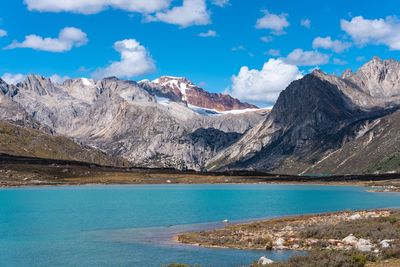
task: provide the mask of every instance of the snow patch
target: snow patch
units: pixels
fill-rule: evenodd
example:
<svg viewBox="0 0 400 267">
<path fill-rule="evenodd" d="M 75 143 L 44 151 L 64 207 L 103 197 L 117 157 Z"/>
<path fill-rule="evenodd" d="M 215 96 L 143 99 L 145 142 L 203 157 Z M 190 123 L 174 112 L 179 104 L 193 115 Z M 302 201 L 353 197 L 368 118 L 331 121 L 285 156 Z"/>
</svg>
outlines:
<svg viewBox="0 0 400 267">
<path fill-rule="evenodd" d="M 166 106 L 170 105 L 170 99 L 163 97 L 161 97 L 155 96 L 157 103 L 161 104 L 162 105 Z"/>
<path fill-rule="evenodd" d="M 83 85 L 88 86 L 92 86 L 94 85 L 94 81 L 92 79 L 82 78 L 81 77 L 81 81 Z"/>
<path fill-rule="evenodd" d="M 200 114 L 210 116 L 222 115 L 231 114 L 236 114 L 234 115 L 243 114 L 249 112 L 253 112 L 265 110 L 270 110 L 270 108 L 252 109 L 231 110 L 225 111 L 218 111 L 214 109 L 205 108 L 189 104 L 188 103 L 188 107 L 193 111 Z"/>
</svg>

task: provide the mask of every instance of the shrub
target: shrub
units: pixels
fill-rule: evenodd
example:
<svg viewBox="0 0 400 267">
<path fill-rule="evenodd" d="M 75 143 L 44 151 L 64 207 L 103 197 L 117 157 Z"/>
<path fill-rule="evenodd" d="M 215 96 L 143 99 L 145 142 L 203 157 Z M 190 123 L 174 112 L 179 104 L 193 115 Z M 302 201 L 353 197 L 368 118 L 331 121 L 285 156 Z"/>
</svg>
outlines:
<svg viewBox="0 0 400 267">
<path fill-rule="evenodd" d="M 353 255 L 352 256 L 352 263 L 357 267 L 361 267 L 365 266 L 365 265 L 367 262 L 367 257 L 365 255 L 361 254 L 355 254 Z"/>
</svg>

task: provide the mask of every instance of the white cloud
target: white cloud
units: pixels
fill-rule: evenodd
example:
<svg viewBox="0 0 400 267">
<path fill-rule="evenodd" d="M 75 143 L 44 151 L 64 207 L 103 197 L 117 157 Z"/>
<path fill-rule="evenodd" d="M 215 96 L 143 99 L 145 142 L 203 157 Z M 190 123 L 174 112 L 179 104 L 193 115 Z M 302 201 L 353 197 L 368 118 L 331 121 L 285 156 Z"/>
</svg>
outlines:
<svg viewBox="0 0 400 267">
<path fill-rule="evenodd" d="M 281 53 L 279 49 L 272 49 L 268 50 L 265 54 L 270 56 L 277 57 L 281 55 Z"/>
<path fill-rule="evenodd" d="M 24 74 L 19 73 L 15 74 L 11 73 L 4 73 L 1 78 L 4 81 L 9 84 L 13 84 L 14 85 L 25 80 L 27 76 Z"/>
<path fill-rule="evenodd" d="M 261 41 L 267 43 L 268 43 L 272 41 L 273 41 L 273 37 L 271 36 L 264 36 L 260 38 Z"/>
<path fill-rule="evenodd" d="M 218 35 L 216 31 L 212 30 L 208 30 L 207 32 L 203 32 L 198 34 L 199 37 L 217 37 Z"/>
<path fill-rule="evenodd" d="M 329 56 L 325 54 L 315 51 L 305 51 L 301 49 L 295 49 L 285 58 L 281 59 L 290 64 L 291 64 L 299 66 L 308 66 L 323 65 L 328 63 L 329 61 Z"/>
<path fill-rule="evenodd" d="M 57 74 L 55 74 L 49 77 L 49 79 L 54 83 L 62 84 L 65 80 L 70 79 L 70 77 L 68 76 L 61 76 Z"/>
<path fill-rule="evenodd" d="M 5 29 L 0 29 L 0 38 L 3 37 L 7 36 L 7 31 L 3 30 Z"/>
<path fill-rule="evenodd" d="M 386 45 L 392 50 L 400 50 L 400 21 L 396 17 L 390 16 L 385 18 L 377 19 L 369 20 L 371 19 L 364 19 L 361 15 L 353 18 L 349 21 L 342 19 L 341 22 L 341 27 L 347 34 L 351 36 L 354 41 L 357 45 L 362 46 L 369 44 Z"/>
<path fill-rule="evenodd" d="M 337 58 L 333 58 L 333 63 L 337 65 L 347 65 L 348 63 L 348 62 L 342 59 Z"/>
<path fill-rule="evenodd" d="M 256 103 L 256 104 L 267 105 L 275 102 L 278 97 L 280 92 L 286 88 L 291 82 L 302 77 L 302 74 L 296 66 L 286 63 L 279 59 L 271 59 L 264 64 L 262 70 L 250 69 L 246 66 L 243 66 L 240 70 L 238 75 L 232 77 L 232 87 L 230 92 L 233 96 L 245 101 Z"/>
<path fill-rule="evenodd" d="M 351 43 L 347 42 L 343 42 L 339 40 L 331 40 L 333 39 L 329 36 L 328 36 L 324 38 L 322 37 L 318 37 L 313 40 L 313 42 L 312 47 L 315 49 L 321 48 L 335 51 L 337 53 L 341 53 L 351 47 Z"/>
<path fill-rule="evenodd" d="M 92 14 L 97 13 L 107 8 L 113 8 L 125 10 L 130 12 L 151 13 L 159 11 L 169 7 L 171 0 L 57 0 L 24 0 L 25 4 L 27 5 L 29 10 L 52 12 L 70 12 L 86 14 Z"/>
<path fill-rule="evenodd" d="M 235 52 L 238 51 L 246 51 L 247 50 L 245 46 L 243 45 L 238 45 L 240 46 L 236 46 L 231 49 L 231 50 Z"/>
<path fill-rule="evenodd" d="M 363 56 L 358 56 L 357 58 L 356 56 L 356 61 L 361 62 L 366 60 L 367 59 Z"/>
<path fill-rule="evenodd" d="M 161 12 L 157 12 L 154 16 L 148 16 L 146 19 L 147 22 L 159 21 L 167 23 L 172 24 L 178 25 L 182 27 L 188 27 L 194 25 L 207 25 L 211 23 L 210 13 L 207 9 L 206 0 L 183 0 L 183 5 L 175 7 L 169 10 Z"/>
<path fill-rule="evenodd" d="M 151 72 L 155 70 L 155 64 L 149 53 L 144 46 L 134 39 L 127 39 L 115 42 L 114 47 L 115 50 L 120 53 L 121 58 L 120 61 L 113 62 L 108 66 L 104 68 L 99 69 L 93 73 L 93 77 L 100 78 L 114 76 L 121 78 L 128 78 L 144 74 Z"/>
<path fill-rule="evenodd" d="M 284 29 L 290 25 L 287 19 L 288 14 L 273 14 L 268 11 L 269 10 L 263 10 L 264 16 L 258 19 L 256 23 L 256 28 L 259 29 L 267 29 L 271 30 L 273 34 L 278 35 L 285 34 Z"/>
<path fill-rule="evenodd" d="M 2 77 L 0 78 L 3 80 L 7 83 L 10 84 L 14 84 L 14 85 L 25 80 L 27 76 L 26 74 L 16 73 L 17 74 L 9 73 L 4 73 Z M 62 83 L 67 79 L 71 79 L 70 78 L 69 76 L 61 76 L 57 74 L 54 74 L 49 77 L 49 78 L 52 82 L 61 84 Z"/>
<path fill-rule="evenodd" d="M 308 29 L 312 28 L 311 27 L 311 20 L 307 18 L 308 19 L 303 19 L 300 21 L 300 25 Z"/>
<path fill-rule="evenodd" d="M 212 0 L 212 4 L 217 5 L 215 6 L 223 7 L 229 5 L 230 1 L 231 0 Z"/>
<path fill-rule="evenodd" d="M 60 31 L 58 38 L 44 38 L 40 36 L 36 35 L 30 35 L 26 36 L 24 41 L 22 42 L 15 41 L 5 48 L 7 49 L 24 48 L 29 48 L 37 50 L 52 52 L 63 52 L 71 50 L 74 47 L 78 47 L 86 44 L 88 41 L 86 33 L 81 30 L 77 28 L 71 27 L 66 27 Z"/>
</svg>

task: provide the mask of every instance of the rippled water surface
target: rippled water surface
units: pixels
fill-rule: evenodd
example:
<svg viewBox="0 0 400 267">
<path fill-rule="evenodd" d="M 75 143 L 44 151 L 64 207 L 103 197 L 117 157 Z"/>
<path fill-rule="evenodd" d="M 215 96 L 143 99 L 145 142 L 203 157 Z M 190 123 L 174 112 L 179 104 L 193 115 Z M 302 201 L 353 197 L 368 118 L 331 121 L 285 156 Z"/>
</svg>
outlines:
<svg viewBox="0 0 400 267">
<path fill-rule="evenodd" d="M 365 209 L 395 207 L 400 207 L 400 193 L 369 193 L 363 187 L 341 186 L 268 185 L 146 185 L 144 186 L 92 186 L 70 187 L 47 187 L 8 189 L 0 189 L 0 266 L 160 266 L 175 262 L 181 262 L 206 266 L 243 266 L 265 255 L 275 260 L 286 259 L 292 252 L 277 252 L 247 251 L 224 249 L 209 249 L 178 245 L 171 242 L 171 236 L 181 231 L 216 227 L 221 225 L 222 220 L 238 221 L 261 218 L 352 209 Z"/>
</svg>

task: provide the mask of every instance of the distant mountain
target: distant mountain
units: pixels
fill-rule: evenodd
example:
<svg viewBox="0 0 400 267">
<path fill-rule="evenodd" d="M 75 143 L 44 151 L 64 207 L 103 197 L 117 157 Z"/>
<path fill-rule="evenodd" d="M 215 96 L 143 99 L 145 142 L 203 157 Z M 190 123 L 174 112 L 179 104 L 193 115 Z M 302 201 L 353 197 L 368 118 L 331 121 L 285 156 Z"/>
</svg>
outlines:
<svg viewBox="0 0 400 267">
<path fill-rule="evenodd" d="M 201 88 L 185 78 L 168 76 L 163 76 L 152 81 L 143 81 L 139 82 L 139 85 L 153 95 L 170 99 L 174 101 L 181 101 L 193 106 L 202 108 L 211 109 L 218 111 L 243 110 L 244 109 L 257 109 L 257 106 L 242 102 L 226 94 L 222 94 L 210 93 Z"/>
<path fill-rule="evenodd" d="M 272 111 L 265 120 L 245 134 L 241 139 L 231 146 L 219 152 L 217 156 L 210 160 L 207 165 L 210 170 L 223 169 L 251 169 L 264 170 L 282 173 L 305 174 L 340 174 L 400 171 L 400 140 L 397 133 L 400 132 L 400 116 L 398 110 L 400 102 L 400 65 L 398 61 L 374 58 L 355 73 L 346 71 L 341 78 L 316 71 L 293 83 L 281 93 Z"/>
<path fill-rule="evenodd" d="M 31 75 L 24 81 L 16 85 L 9 85 L 0 79 L 0 130 L 7 133 L 0 136 L 1 153 L 50 157 L 116 164 L 127 161 L 130 166 L 204 170 L 248 169 L 290 174 L 354 174 L 400 172 L 400 67 L 400 63 L 393 60 L 382 60 L 376 57 L 355 72 L 346 70 L 340 78 L 317 70 L 290 84 L 280 95 L 272 110 L 260 109 L 226 95 L 209 93 L 185 79 L 166 76 L 152 81 L 136 82 L 110 78 L 100 80 L 84 79 L 71 79 L 59 84 L 40 76 Z"/>
<path fill-rule="evenodd" d="M 49 79 L 36 75 L 29 75 L 26 80 L 16 85 L 9 85 L 0 80 L 0 110 L 6 110 L 1 116 L 0 120 L 26 127 L 33 128 L 47 134 L 64 138 L 106 154 L 112 157 L 121 157 L 130 162 L 131 165 L 141 167 L 164 167 L 182 169 L 203 169 L 206 161 L 212 157 L 219 151 L 235 142 L 239 137 L 265 117 L 267 110 L 249 110 L 232 111 L 225 113 L 210 109 L 189 106 L 187 102 L 176 98 L 161 99 L 155 92 L 147 89 L 135 82 L 109 78 L 101 80 L 83 79 L 70 79 L 61 84 L 54 83 Z M 38 145 L 46 145 L 46 139 L 42 138 Z M 20 154 L 20 149 L 15 152 Z"/>
</svg>

